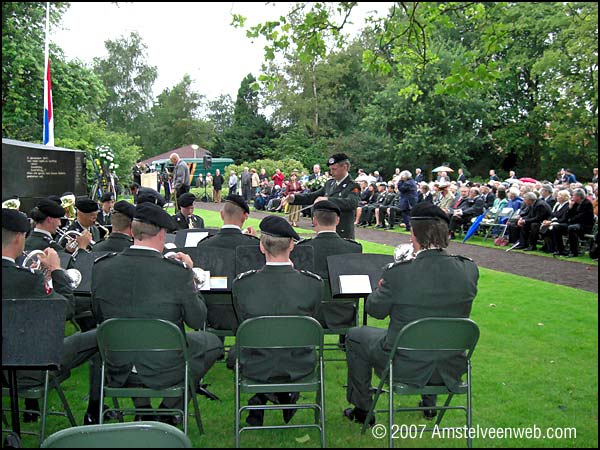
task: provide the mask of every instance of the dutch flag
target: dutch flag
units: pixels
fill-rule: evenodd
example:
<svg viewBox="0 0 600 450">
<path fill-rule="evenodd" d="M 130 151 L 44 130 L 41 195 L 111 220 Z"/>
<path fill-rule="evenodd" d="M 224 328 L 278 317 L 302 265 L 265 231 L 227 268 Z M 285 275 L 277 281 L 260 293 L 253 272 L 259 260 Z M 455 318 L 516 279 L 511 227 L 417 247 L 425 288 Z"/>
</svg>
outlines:
<svg viewBox="0 0 600 450">
<path fill-rule="evenodd" d="M 49 6 L 47 3 L 46 30 L 45 57 L 44 84 L 44 112 L 43 135 L 43 144 L 45 145 L 54 146 L 54 131 L 52 99 L 52 94 L 50 70 L 49 47 Z"/>
</svg>

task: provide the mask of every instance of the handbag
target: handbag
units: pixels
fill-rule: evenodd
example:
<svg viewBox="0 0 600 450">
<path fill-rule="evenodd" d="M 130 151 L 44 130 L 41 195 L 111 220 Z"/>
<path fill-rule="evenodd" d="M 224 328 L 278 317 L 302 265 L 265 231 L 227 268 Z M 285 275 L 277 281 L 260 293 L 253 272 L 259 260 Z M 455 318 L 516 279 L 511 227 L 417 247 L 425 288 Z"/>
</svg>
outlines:
<svg viewBox="0 0 600 450">
<path fill-rule="evenodd" d="M 494 244 L 497 246 L 507 246 L 508 244 L 508 239 L 504 237 L 499 237 L 494 240 Z"/>
</svg>

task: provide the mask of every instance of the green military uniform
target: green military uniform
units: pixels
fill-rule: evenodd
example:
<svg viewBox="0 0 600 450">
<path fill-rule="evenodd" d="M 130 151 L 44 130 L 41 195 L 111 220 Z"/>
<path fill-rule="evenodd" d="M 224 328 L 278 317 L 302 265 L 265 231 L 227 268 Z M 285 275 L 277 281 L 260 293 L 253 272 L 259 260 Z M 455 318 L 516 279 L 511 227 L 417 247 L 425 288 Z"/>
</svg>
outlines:
<svg viewBox="0 0 600 450">
<path fill-rule="evenodd" d="M 332 301 L 327 262 L 327 256 L 334 255 L 352 253 L 362 253 L 362 245 L 352 240 L 339 237 L 336 232 L 319 232 L 316 237 L 300 241 L 296 246 L 302 246 L 307 245 L 312 247 L 314 251 L 315 273 L 322 277 L 324 281 L 322 301 L 318 309 L 316 317 L 323 326 L 330 329 L 341 328 L 345 328 L 353 325 L 356 313 L 356 302 L 345 299 Z"/>
<path fill-rule="evenodd" d="M 196 330 L 203 328 L 206 317 L 206 308 L 201 294 L 196 291 L 192 271 L 179 261 L 166 258 L 158 251 L 134 247 L 125 249 L 119 254 L 113 253 L 100 258 L 94 264 L 92 279 L 92 308 L 99 323 L 110 318 L 148 318 L 169 320 L 185 331 L 184 324 Z M 183 369 L 183 360 L 174 355 L 150 356 L 141 354 L 134 363 L 137 370 L 137 380 L 151 388 L 158 389 L 167 387 L 182 381 Z M 217 337 L 209 333 L 195 331 L 186 333 L 190 365 L 190 375 L 196 384 L 200 379 L 223 353 L 222 344 Z M 110 367 L 110 382 L 117 386 L 125 385 L 130 375 L 133 364 L 127 363 L 120 367 Z M 177 407 L 182 405 L 183 399 L 165 399 L 163 402 L 166 407 Z"/>
<path fill-rule="evenodd" d="M 92 240 L 97 243 L 101 240 L 101 237 L 100 232 L 97 226 L 93 225 L 89 228 L 89 232 L 90 232 L 92 236 Z M 68 231 L 74 230 L 80 233 L 81 233 L 86 229 L 76 220 L 75 220 L 68 229 Z"/>
<path fill-rule="evenodd" d="M 133 238 L 125 234 L 117 232 L 112 232 L 108 238 L 98 243 L 92 247 L 92 252 L 108 251 L 115 252 L 120 252 L 125 249 L 130 247 L 133 243 Z"/>
<path fill-rule="evenodd" d="M 176 215 L 172 216 L 177 224 L 178 230 L 186 229 L 190 228 L 190 221 L 193 228 L 204 228 L 204 220 L 200 216 L 193 214 L 188 218 L 187 218 L 179 211 Z"/>
<path fill-rule="evenodd" d="M 50 301 L 56 299 L 66 299 L 68 303 L 68 310 L 72 310 L 72 291 L 69 285 L 69 280 L 64 270 L 53 270 L 52 275 L 53 290 L 49 293 L 44 286 L 44 276 L 41 272 L 19 267 L 12 260 L 2 257 L 2 299 L 40 299 L 40 301 Z M 97 353 L 96 330 L 83 333 L 76 333 L 64 339 L 63 349 L 59 374 L 66 377 L 70 370 L 82 364 Z M 36 386 L 44 384 L 45 371 L 26 370 L 17 372 L 18 382 L 20 387 Z M 91 378 L 90 395 L 98 400 L 100 384 L 98 376 Z"/>
<path fill-rule="evenodd" d="M 227 293 L 214 293 L 206 292 L 204 295 L 206 299 L 208 307 L 208 313 L 207 320 L 209 325 L 215 329 L 226 330 L 235 330 L 238 325 L 238 320 L 236 316 L 232 304 L 222 304 L 226 302 L 231 302 L 231 294 Z M 209 248 L 207 247 L 230 249 L 234 250 L 239 246 L 259 246 L 259 239 L 251 235 L 243 234 L 239 228 L 226 226 L 219 230 L 217 234 L 209 236 L 198 243 L 198 248 Z"/>
<path fill-rule="evenodd" d="M 64 250 L 52 237 L 49 233 L 47 234 L 44 232 L 34 229 L 31 233 L 27 238 L 25 242 L 25 251 L 29 252 L 33 250 L 43 250 L 49 247 L 53 249 L 58 252 L 64 252 Z"/>
<path fill-rule="evenodd" d="M 378 319 L 390 318 L 388 330 L 371 327 L 352 328 L 347 335 L 348 388 L 347 400 L 365 411 L 370 409 L 372 402 L 370 390 L 373 367 L 380 374 L 387 363 L 389 352 L 399 331 L 406 325 L 415 320 L 428 317 L 469 317 L 473 300 L 477 293 L 478 269 L 474 262 L 466 257 L 450 255 L 444 250 L 435 249 L 420 251 L 414 260 L 392 264 L 384 271 L 380 285 L 367 299 L 366 309 L 369 314 Z M 430 382 L 442 382 L 450 387 L 454 387 L 466 369 L 464 355 L 454 353 L 443 359 L 432 361 L 425 355 L 409 354 L 398 352 L 394 369 L 397 379 L 405 383 L 421 387 Z"/>
<path fill-rule="evenodd" d="M 340 221 L 336 229 L 339 236 L 346 238 L 353 239 L 355 235 L 354 230 L 354 220 L 357 206 L 360 200 L 360 186 L 348 175 L 338 184 L 335 179 L 329 179 L 322 188 L 314 192 L 305 194 L 295 194 L 293 204 L 309 205 L 313 203 L 315 199 L 322 196 L 326 197 L 340 208 L 341 212 Z"/>
<path fill-rule="evenodd" d="M 234 305 L 240 321 L 260 316 L 302 315 L 314 317 L 322 296 L 323 282 L 318 275 L 304 271 L 297 271 L 291 265 L 272 265 L 268 264 L 260 271 L 250 271 L 238 276 L 233 284 L 233 293 Z M 309 375 L 314 368 L 315 358 L 314 351 L 307 349 L 275 349 L 260 351 L 253 350 L 251 354 L 240 356 L 244 376 L 263 382 L 278 381 L 293 381 Z"/>
</svg>

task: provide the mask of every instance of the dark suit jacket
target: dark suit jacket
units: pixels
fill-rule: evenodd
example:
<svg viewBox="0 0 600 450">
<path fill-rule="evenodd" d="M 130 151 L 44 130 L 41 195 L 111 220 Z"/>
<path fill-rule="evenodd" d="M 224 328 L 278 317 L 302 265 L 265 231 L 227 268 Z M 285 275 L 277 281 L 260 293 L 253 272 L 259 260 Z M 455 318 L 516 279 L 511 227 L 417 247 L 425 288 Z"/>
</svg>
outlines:
<svg viewBox="0 0 600 450">
<path fill-rule="evenodd" d="M 197 330 L 204 326 L 206 315 L 206 308 L 201 294 L 196 291 L 192 271 L 178 261 L 166 258 L 161 253 L 151 250 L 129 248 L 118 254 L 110 254 L 97 260 L 94 265 L 92 279 L 92 309 L 99 323 L 110 318 L 142 318 L 163 319 L 173 322 L 183 331 L 185 325 Z M 139 378 L 143 384 L 151 388 L 162 388 L 181 379 L 184 363 L 180 356 L 169 354 L 162 357 L 140 354 L 134 362 Z M 131 373 L 132 366 L 131 362 L 121 363 L 115 357 L 115 364 L 110 366 L 110 381 L 116 385 L 123 385 Z"/>
<path fill-rule="evenodd" d="M 276 316 L 291 315 L 314 316 L 322 298 L 323 282 L 318 275 L 297 271 L 291 265 L 281 266 L 265 266 L 261 270 L 247 272 L 238 276 L 233 284 L 233 295 L 235 307 L 240 320 L 261 316 Z M 261 381 L 293 381 L 309 375 L 314 368 L 315 360 L 314 351 L 303 348 L 293 349 L 248 350 L 240 355 L 242 371 L 246 377 Z"/>
<path fill-rule="evenodd" d="M 38 232 L 34 230 L 27 238 L 25 242 L 24 250 L 28 252 L 34 250 L 43 250 L 49 247 L 52 248 L 58 252 L 64 252 L 64 250 L 55 240 L 43 233 Z"/>
<path fill-rule="evenodd" d="M 189 222 L 187 218 L 180 211 L 175 215 L 173 217 L 178 227 L 177 230 L 188 229 L 189 227 Z M 199 215 L 192 214 L 191 216 L 192 228 L 204 228 L 204 221 Z"/>
<path fill-rule="evenodd" d="M 296 246 L 303 246 L 307 245 L 312 247 L 314 251 L 314 260 L 315 264 L 314 271 L 324 280 L 322 302 L 329 302 L 327 303 L 321 303 L 316 314 L 316 318 L 327 328 L 338 328 L 352 326 L 355 315 L 355 302 L 332 300 L 327 261 L 327 256 L 352 253 L 362 253 L 362 245 L 352 240 L 341 238 L 334 232 L 319 233 L 316 237 L 302 240 Z"/>
<path fill-rule="evenodd" d="M 524 221 L 529 224 L 534 223 L 540 223 L 544 220 L 550 219 L 552 212 L 549 206 L 544 200 L 538 199 L 529 209 L 526 216 L 522 216 Z"/>
<path fill-rule="evenodd" d="M 581 204 L 576 204 L 567 212 L 568 222 L 570 224 L 580 224 L 586 229 L 590 229 L 593 227 L 595 219 L 594 220 L 593 204 L 585 198 Z"/>
<path fill-rule="evenodd" d="M 357 206 L 358 206 L 360 189 L 359 185 L 353 181 L 349 175 L 337 186 L 335 180 L 331 179 L 326 182 L 323 188 L 311 193 L 301 194 L 294 195 L 294 204 L 307 205 L 312 204 L 317 197 L 324 196 L 337 205 L 341 211 L 340 222 L 336 230 L 341 237 L 352 239 L 354 238 L 354 219 Z"/>
<path fill-rule="evenodd" d="M 393 264 L 384 271 L 379 287 L 368 297 L 365 307 L 368 313 L 377 319 L 390 318 L 387 334 L 369 345 L 376 358 L 387 357 L 397 335 L 404 326 L 415 320 L 428 317 L 469 317 L 473 300 L 477 293 L 478 269 L 474 262 L 466 257 L 450 255 L 444 250 L 427 250 L 418 254 L 414 260 Z M 406 383 L 422 386 L 428 382 L 436 370 L 448 387 L 454 386 L 465 369 L 465 360 L 462 354 L 452 354 L 442 359 L 432 360 L 431 355 L 418 353 L 409 354 L 400 352 L 396 359 L 394 371 L 398 379 Z"/>
</svg>

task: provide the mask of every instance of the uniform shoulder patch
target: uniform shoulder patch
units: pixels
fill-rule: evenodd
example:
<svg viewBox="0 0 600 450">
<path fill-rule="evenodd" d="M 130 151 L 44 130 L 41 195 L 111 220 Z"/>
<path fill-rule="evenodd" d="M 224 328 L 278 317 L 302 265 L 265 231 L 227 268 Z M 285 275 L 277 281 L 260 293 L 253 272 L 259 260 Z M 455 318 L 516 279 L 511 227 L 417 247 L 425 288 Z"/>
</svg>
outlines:
<svg viewBox="0 0 600 450">
<path fill-rule="evenodd" d="M 466 256 L 460 255 L 450 255 L 453 257 L 459 258 L 459 259 L 473 262 L 474 261 L 470 258 Z"/>
<path fill-rule="evenodd" d="M 182 268 L 186 268 L 187 270 L 187 266 L 185 263 L 174 258 L 167 258 L 163 256 L 163 260 L 165 260 L 172 264 L 174 264 Z"/>
<path fill-rule="evenodd" d="M 257 270 L 251 270 L 244 272 L 240 274 L 236 277 L 236 280 L 240 280 L 244 278 L 249 276 L 258 272 Z"/>
<path fill-rule="evenodd" d="M 118 252 L 111 252 L 97 258 L 94 260 L 94 264 L 102 260 L 107 259 L 114 256 L 118 254 Z"/>
<path fill-rule="evenodd" d="M 298 271 L 304 275 L 314 278 L 318 280 L 322 280 L 322 276 L 321 278 L 318 274 L 305 270 L 300 270 Z"/>
</svg>

